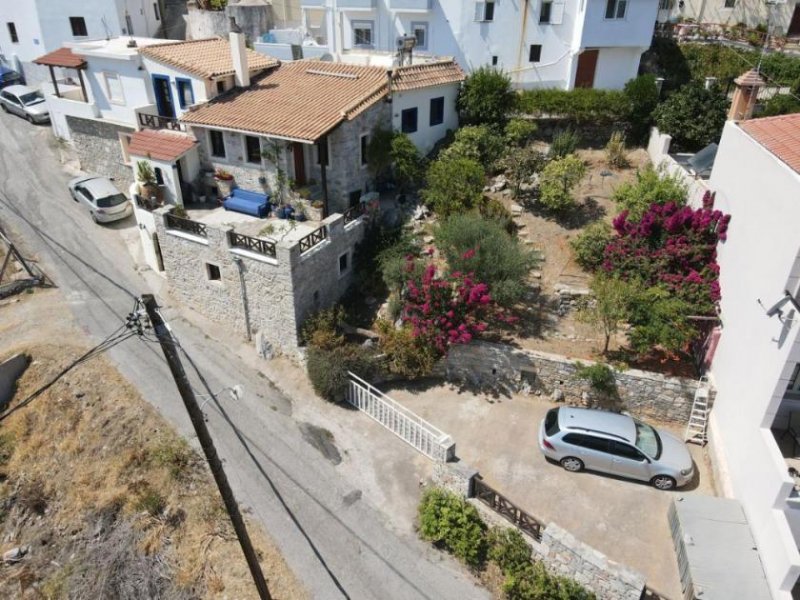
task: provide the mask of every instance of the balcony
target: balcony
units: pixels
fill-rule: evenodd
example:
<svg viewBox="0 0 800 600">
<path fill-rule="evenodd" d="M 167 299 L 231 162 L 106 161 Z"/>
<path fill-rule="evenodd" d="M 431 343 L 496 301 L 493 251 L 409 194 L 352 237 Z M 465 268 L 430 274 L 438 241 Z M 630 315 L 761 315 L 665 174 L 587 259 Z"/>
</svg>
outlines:
<svg viewBox="0 0 800 600">
<path fill-rule="evenodd" d="M 186 131 L 183 125 L 177 118 L 166 117 L 137 111 L 137 115 L 138 123 L 141 128 L 156 129 L 167 129 L 177 131 Z"/>
<path fill-rule="evenodd" d="M 42 83 L 42 89 L 43 93 L 47 99 L 49 110 L 53 113 L 58 113 L 66 116 L 70 116 L 93 119 L 101 116 L 99 109 L 93 102 L 89 102 L 84 98 L 83 91 L 80 86 L 69 83 L 65 80 L 60 80 L 56 82 L 58 90 L 58 95 L 56 92 L 56 88 L 52 82 Z"/>
<path fill-rule="evenodd" d="M 404 11 L 428 11 L 431 7 L 431 0 L 389 0 L 389 8 L 393 10 Z"/>
</svg>

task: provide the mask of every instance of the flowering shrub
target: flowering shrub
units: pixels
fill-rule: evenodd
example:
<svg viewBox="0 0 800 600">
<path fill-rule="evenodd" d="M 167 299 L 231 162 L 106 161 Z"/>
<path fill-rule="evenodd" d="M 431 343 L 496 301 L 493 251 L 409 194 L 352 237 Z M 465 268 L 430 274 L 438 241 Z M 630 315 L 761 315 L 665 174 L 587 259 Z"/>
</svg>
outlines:
<svg viewBox="0 0 800 600">
<path fill-rule="evenodd" d="M 673 203 L 653 204 L 646 210 L 639 221 L 629 220 L 627 211 L 623 211 L 612 223 L 618 235 L 605 249 L 603 270 L 624 279 L 636 279 L 646 286 L 662 286 L 689 305 L 700 314 L 711 314 L 720 298 L 720 290 L 718 281 L 719 269 L 716 259 L 717 242 L 725 240 L 730 216 L 713 209 L 713 198 L 707 192 L 703 208 L 695 209 Z"/>
<path fill-rule="evenodd" d="M 406 300 L 402 317 L 404 322 L 410 325 L 413 337 L 423 339 L 440 354 L 445 354 L 449 345 L 469 343 L 477 335 L 487 329 L 489 320 L 514 321 L 513 317 L 508 316 L 498 309 L 493 300 L 487 284 L 475 280 L 473 274 L 456 271 L 438 278 L 435 265 L 427 264 L 420 281 L 408 280 L 406 288 Z M 409 258 L 406 269 L 412 275 L 416 268 L 415 261 Z M 475 250 L 468 250 L 463 257 L 466 261 L 475 256 Z"/>
</svg>

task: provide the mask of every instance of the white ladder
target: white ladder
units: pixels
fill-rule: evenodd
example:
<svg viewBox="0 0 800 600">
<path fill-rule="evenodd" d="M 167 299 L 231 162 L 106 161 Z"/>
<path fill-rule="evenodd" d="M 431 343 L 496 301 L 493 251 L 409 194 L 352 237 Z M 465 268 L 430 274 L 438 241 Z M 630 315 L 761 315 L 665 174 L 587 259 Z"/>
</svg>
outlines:
<svg viewBox="0 0 800 600">
<path fill-rule="evenodd" d="M 707 429 L 708 417 L 710 410 L 710 390 L 707 377 L 703 375 L 699 381 L 698 386 L 695 392 L 693 403 L 685 434 L 685 442 L 694 443 L 704 446 L 707 441 Z"/>
</svg>

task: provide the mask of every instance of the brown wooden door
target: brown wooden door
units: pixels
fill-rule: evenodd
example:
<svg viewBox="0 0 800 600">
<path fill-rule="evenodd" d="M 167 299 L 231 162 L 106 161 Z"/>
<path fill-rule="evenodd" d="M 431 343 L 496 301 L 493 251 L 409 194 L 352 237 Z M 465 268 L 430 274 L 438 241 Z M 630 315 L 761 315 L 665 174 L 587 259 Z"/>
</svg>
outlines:
<svg viewBox="0 0 800 600">
<path fill-rule="evenodd" d="M 579 55 L 576 73 L 575 82 L 575 88 L 591 88 L 593 87 L 599 51 L 596 48 L 591 50 L 586 50 Z"/>
<path fill-rule="evenodd" d="M 303 144 L 295 142 L 293 145 L 294 169 L 294 178 L 297 186 L 303 186 L 307 184 L 304 154 L 304 149 Z"/>
<path fill-rule="evenodd" d="M 786 35 L 792 36 L 796 36 L 800 35 L 800 3 L 795 4 L 793 15 Z"/>
</svg>

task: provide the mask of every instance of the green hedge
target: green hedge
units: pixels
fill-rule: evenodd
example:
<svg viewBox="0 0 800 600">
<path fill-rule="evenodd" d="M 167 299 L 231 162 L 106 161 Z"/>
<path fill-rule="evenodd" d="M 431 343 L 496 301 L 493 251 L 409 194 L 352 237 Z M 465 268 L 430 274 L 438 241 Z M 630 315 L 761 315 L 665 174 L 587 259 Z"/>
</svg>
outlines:
<svg viewBox="0 0 800 600">
<path fill-rule="evenodd" d="M 522 112 L 536 116 L 547 115 L 569 119 L 578 122 L 610 123 L 626 120 L 630 110 L 630 101 L 622 91 L 577 88 L 569 91 L 554 89 L 544 89 L 526 90 L 520 93 L 519 108 Z"/>
</svg>

